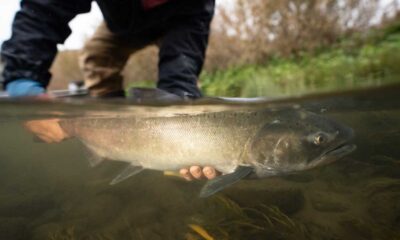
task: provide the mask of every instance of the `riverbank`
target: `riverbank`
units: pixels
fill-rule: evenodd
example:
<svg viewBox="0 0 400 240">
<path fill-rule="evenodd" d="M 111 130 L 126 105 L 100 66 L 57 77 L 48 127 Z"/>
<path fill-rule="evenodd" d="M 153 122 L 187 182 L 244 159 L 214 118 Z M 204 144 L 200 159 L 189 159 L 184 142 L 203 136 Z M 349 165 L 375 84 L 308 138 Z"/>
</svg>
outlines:
<svg viewBox="0 0 400 240">
<path fill-rule="evenodd" d="M 400 69 L 398 65 L 400 61 L 400 24 L 382 31 L 368 33 L 367 40 L 361 41 L 357 38 L 344 40 L 332 48 L 323 50 L 315 54 L 306 53 L 290 58 L 275 58 L 263 64 L 242 66 L 232 68 L 211 73 L 203 72 L 200 79 L 201 87 L 205 95 L 216 96 L 246 97 L 265 96 L 269 97 L 302 94 L 315 92 L 350 89 L 368 86 L 378 86 L 400 81 Z"/>
</svg>

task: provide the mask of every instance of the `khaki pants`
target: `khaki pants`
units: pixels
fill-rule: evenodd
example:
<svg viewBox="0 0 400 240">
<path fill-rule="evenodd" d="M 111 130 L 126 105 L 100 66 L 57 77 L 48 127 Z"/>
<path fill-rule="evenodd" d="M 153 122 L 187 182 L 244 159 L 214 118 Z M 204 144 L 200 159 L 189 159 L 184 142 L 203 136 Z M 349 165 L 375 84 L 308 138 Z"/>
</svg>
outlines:
<svg viewBox="0 0 400 240">
<path fill-rule="evenodd" d="M 97 29 L 93 36 L 88 40 L 81 52 L 79 59 L 79 64 L 83 74 L 85 86 L 89 91 L 91 96 L 98 97 L 121 93 L 123 90 L 123 78 L 121 73 L 130 55 L 148 45 L 156 43 L 155 41 L 140 39 L 141 40 L 129 39 L 123 39 L 110 32 L 104 21 Z"/>
</svg>

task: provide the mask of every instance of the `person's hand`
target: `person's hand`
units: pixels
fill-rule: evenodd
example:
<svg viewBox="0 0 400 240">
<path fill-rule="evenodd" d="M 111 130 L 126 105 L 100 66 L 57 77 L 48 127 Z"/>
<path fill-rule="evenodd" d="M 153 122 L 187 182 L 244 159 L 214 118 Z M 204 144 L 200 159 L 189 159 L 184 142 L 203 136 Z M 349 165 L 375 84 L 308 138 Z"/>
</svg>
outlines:
<svg viewBox="0 0 400 240">
<path fill-rule="evenodd" d="M 68 134 L 63 131 L 59 124 L 60 119 L 47 119 L 43 120 L 35 120 L 29 121 L 24 123 L 25 128 L 37 136 L 38 138 L 47 143 L 57 143 L 69 137 Z"/>
<path fill-rule="evenodd" d="M 212 167 L 208 166 L 206 166 L 203 168 L 202 168 L 199 166 L 192 166 L 189 168 L 184 168 L 180 170 L 180 173 L 182 177 L 189 181 L 193 180 L 194 179 L 204 179 L 204 178 L 208 179 L 212 179 L 220 175 L 221 173 L 217 171 Z"/>
<path fill-rule="evenodd" d="M 43 86 L 38 82 L 31 79 L 18 79 L 11 82 L 6 85 L 6 91 L 10 97 L 20 97 L 33 96 L 37 96 L 45 93 L 45 90 Z"/>
</svg>

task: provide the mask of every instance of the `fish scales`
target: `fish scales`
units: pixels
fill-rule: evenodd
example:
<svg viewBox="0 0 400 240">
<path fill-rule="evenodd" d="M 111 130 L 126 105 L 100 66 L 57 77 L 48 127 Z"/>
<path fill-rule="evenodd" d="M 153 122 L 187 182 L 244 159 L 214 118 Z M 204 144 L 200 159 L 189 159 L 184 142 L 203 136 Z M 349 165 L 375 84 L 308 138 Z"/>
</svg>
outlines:
<svg viewBox="0 0 400 240">
<path fill-rule="evenodd" d="M 208 113 L 168 117 L 138 118 L 111 118 L 79 119 L 62 122 L 62 126 L 72 135 L 76 136 L 95 153 L 101 157 L 116 160 L 124 161 L 147 168 L 161 170 L 174 170 L 192 165 L 210 165 L 225 173 L 233 171 L 240 162 L 240 156 L 246 143 L 256 132 L 261 126 L 269 121 L 274 121 L 273 112 L 216 112 L 218 113 Z"/>
</svg>

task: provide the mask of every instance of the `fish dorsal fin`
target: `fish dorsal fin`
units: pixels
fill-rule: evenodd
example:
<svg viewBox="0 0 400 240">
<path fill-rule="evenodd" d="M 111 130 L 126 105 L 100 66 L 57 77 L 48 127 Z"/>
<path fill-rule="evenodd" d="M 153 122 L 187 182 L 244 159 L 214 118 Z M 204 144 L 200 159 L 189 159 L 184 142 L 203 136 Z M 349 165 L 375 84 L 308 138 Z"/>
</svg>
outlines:
<svg viewBox="0 0 400 240">
<path fill-rule="evenodd" d="M 130 177 L 139 173 L 143 170 L 143 168 L 139 166 L 130 165 L 124 169 L 121 173 L 110 182 L 110 185 L 113 185 L 125 180 Z"/>
<path fill-rule="evenodd" d="M 202 198 L 205 198 L 210 196 L 235 183 L 241 179 L 247 176 L 254 171 L 252 167 L 244 166 L 240 166 L 232 173 L 220 176 L 214 179 L 208 181 L 203 188 L 202 188 L 199 196 Z"/>
</svg>

